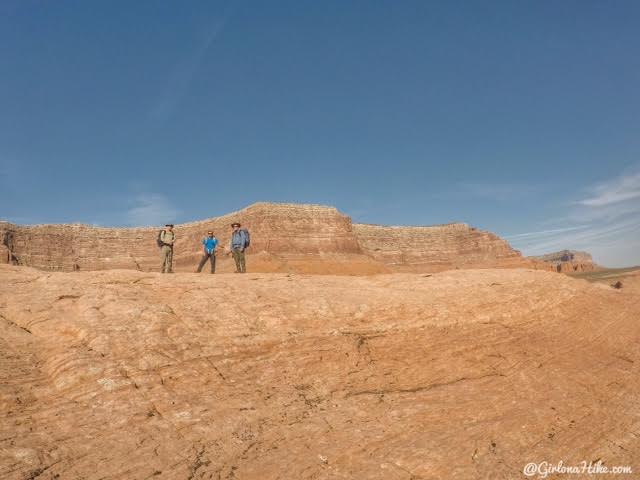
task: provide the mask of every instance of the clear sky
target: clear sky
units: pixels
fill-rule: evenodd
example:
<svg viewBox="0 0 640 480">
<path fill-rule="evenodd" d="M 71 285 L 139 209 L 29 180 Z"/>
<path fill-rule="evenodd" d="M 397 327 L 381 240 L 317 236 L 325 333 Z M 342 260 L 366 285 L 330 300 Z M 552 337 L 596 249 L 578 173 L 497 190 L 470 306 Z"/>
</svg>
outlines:
<svg viewBox="0 0 640 480">
<path fill-rule="evenodd" d="M 143 225 L 187 221 L 221 215 L 261 200 L 331 204 L 360 222 L 388 224 L 434 224 L 461 221 L 499 233 L 528 255 L 568 248 L 589 250 L 603 265 L 640 265 L 640 1 L 627 1 L 304 1 L 61 1 L 2 0 L 0 10 L 0 217 L 18 223 L 81 222 L 102 225 Z"/>
</svg>

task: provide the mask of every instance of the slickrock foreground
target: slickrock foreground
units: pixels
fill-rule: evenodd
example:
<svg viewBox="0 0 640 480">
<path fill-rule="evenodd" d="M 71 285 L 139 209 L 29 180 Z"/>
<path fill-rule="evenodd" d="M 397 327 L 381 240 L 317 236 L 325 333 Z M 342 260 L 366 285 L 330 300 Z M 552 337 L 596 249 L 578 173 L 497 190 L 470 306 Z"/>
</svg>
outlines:
<svg viewBox="0 0 640 480">
<path fill-rule="evenodd" d="M 399 271 L 430 272 L 456 268 L 501 267 L 520 267 L 552 269 L 547 263 L 524 257 L 496 235 L 462 224 L 422 227 L 388 227 L 352 224 L 351 218 L 332 207 L 318 205 L 258 203 L 224 216 L 176 226 L 177 238 L 174 255 L 175 271 L 194 271 L 202 254 L 201 239 L 211 229 L 224 245 L 228 246 L 231 223 L 238 221 L 251 231 L 251 246 L 247 251 L 251 271 L 291 273 L 366 274 Z M 160 271 L 160 258 L 155 239 L 159 228 L 106 228 L 83 225 L 50 225 L 20 226 L 0 221 L 0 263 L 12 263 L 54 271 L 129 269 L 144 271 Z M 221 272 L 233 272 L 232 261 L 219 254 L 218 265 Z"/>
<path fill-rule="evenodd" d="M 525 463 L 546 461 L 571 465 L 602 458 L 606 465 L 631 465 L 636 476 L 640 470 L 640 290 L 629 286 L 640 278 L 630 276 L 620 290 L 549 272 L 518 269 L 458 270 L 429 275 L 393 274 L 362 277 L 267 274 L 226 275 L 160 274 L 118 270 L 98 272 L 54 273 L 0 265 L 0 478 L 5 479 L 398 479 L 521 479 Z"/>
</svg>

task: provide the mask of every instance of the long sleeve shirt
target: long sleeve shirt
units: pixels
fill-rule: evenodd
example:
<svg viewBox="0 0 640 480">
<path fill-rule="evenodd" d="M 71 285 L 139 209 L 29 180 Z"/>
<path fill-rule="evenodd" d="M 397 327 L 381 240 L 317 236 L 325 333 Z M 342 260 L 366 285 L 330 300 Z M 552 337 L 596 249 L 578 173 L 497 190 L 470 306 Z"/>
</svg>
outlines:
<svg viewBox="0 0 640 480">
<path fill-rule="evenodd" d="M 246 245 L 246 234 L 244 230 L 233 231 L 231 239 L 230 246 L 232 250 L 234 249 L 244 249 Z"/>
</svg>

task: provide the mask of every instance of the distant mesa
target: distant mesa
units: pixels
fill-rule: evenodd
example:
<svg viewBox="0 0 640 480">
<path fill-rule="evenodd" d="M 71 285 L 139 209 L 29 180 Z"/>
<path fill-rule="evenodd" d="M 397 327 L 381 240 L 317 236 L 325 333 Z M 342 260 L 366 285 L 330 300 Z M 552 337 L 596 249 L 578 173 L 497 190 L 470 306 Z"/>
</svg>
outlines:
<svg viewBox="0 0 640 480">
<path fill-rule="evenodd" d="M 223 246 L 228 244 L 231 223 L 238 220 L 251 231 L 252 244 L 248 251 L 248 263 L 252 272 L 286 272 L 332 274 L 367 274 L 397 272 L 433 272 L 451 269 L 480 268 L 513 268 L 554 269 L 545 261 L 525 257 L 497 235 L 460 223 L 419 227 L 354 224 L 350 217 L 329 206 L 279 203 L 256 203 L 244 209 L 222 216 L 175 226 L 177 237 L 174 258 L 175 271 L 193 271 L 201 254 L 200 240 L 207 230 L 213 230 Z M 158 271 L 160 266 L 160 259 L 155 240 L 159 227 L 129 228 L 107 228 L 76 224 L 62 224 L 22 226 L 0 221 L 0 261 L 55 271 L 130 269 L 142 271 Z M 232 262 L 225 255 L 219 255 L 218 272 L 232 271 Z"/>
<path fill-rule="evenodd" d="M 548 263 L 558 272 L 566 273 L 579 272 L 587 272 L 601 269 L 602 267 L 594 263 L 592 257 L 589 253 L 583 251 L 569 250 L 560 251 L 539 256 L 535 256 L 530 258 Z"/>
</svg>

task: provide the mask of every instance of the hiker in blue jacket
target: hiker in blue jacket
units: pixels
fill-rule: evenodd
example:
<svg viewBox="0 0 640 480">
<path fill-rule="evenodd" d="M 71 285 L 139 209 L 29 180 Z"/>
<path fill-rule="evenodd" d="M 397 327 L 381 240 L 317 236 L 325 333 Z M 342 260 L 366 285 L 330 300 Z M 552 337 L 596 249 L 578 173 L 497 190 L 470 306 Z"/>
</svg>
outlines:
<svg viewBox="0 0 640 480">
<path fill-rule="evenodd" d="M 207 237 L 203 238 L 202 242 L 204 251 L 203 256 L 201 260 L 197 269 L 197 273 L 201 272 L 204 265 L 209 259 L 211 266 L 211 274 L 215 273 L 216 259 L 216 249 L 218 242 L 212 231 L 208 231 Z"/>
</svg>

